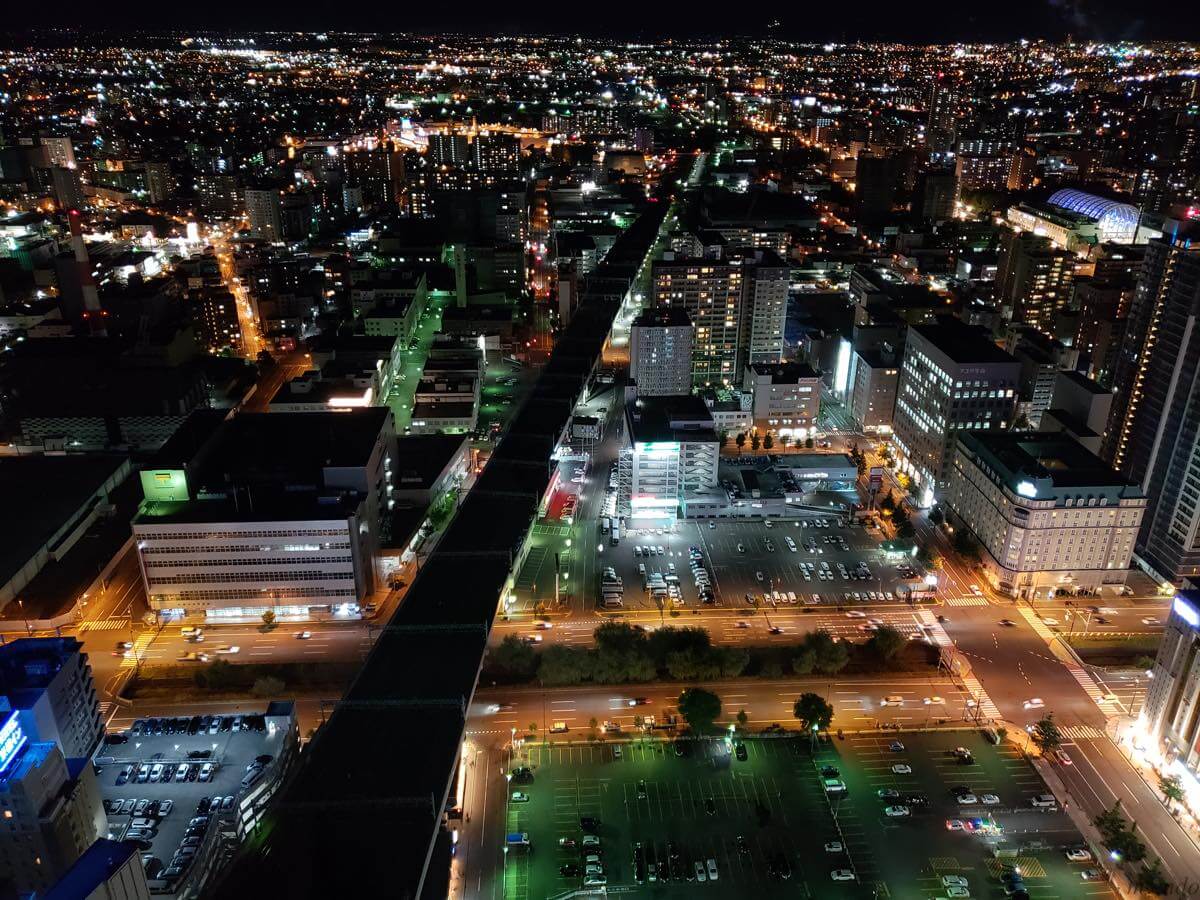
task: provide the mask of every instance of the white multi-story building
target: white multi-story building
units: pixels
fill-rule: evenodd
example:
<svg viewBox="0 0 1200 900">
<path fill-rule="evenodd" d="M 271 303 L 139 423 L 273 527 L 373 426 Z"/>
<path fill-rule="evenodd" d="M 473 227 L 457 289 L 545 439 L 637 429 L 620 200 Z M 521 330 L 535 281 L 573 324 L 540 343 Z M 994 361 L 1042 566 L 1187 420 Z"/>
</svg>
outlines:
<svg viewBox="0 0 1200 900">
<path fill-rule="evenodd" d="M 1031 599 L 1050 599 L 1058 592 L 1124 585 L 1146 504 L 1145 493 L 1067 435 L 1044 432 L 959 432 L 952 462 L 947 468 L 946 502 L 958 521 L 979 539 L 985 573 L 994 588 L 1009 595 Z"/>
<path fill-rule="evenodd" d="M 183 465 L 170 465 L 186 448 L 167 445 L 154 467 L 141 473 L 146 499 L 132 525 L 150 608 L 169 614 L 201 614 L 216 620 L 260 617 L 266 610 L 285 617 L 352 613 L 377 586 L 379 541 L 385 536 L 392 501 L 392 470 L 396 454 L 391 410 L 376 408 L 339 413 L 241 415 L 227 422 Z"/>
<path fill-rule="evenodd" d="M 789 363 L 763 364 L 752 364 L 746 368 L 742 388 L 752 395 L 752 411 L 754 426 L 762 431 L 804 439 L 809 436 L 818 415 L 822 390 L 820 373 L 805 363 Z"/>
<path fill-rule="evenodd" d="M 661 527 L 675 522 L 681 504 L 688 495 L 710 491 L 718 485 L 717 472 L 720 448 L 710 411 L 698 396 L 639 398 L 627 404 L 625 414 L 625 442 L 618 459 L 618 507 L 630 520 L 631 527 Z"/>
<path fill-rule="evenodd" d="M 984 333 L 952 319 L 941 319 L 937 324 L 913 326 L 908 330 L 893 419 L 894 439 L 902 467 L 919 487 L 922 506 L 931 504 L 935 488 L 944 482 L 944 470 L 950 458 L 957 432 L 1007 428 L 1013 420 L 1020 374 L 1020 363 L 985 337 Z"/>
<path fill-rule="evenodd" d="M 632 323 L 630 331 L 630 374 L 639 396 L 674 396 L 690 394 L 692 387 L 692 364 L 693 326 L 685 310 L 680 308 L 665 307 L 644 311 Z"/>
</svg>

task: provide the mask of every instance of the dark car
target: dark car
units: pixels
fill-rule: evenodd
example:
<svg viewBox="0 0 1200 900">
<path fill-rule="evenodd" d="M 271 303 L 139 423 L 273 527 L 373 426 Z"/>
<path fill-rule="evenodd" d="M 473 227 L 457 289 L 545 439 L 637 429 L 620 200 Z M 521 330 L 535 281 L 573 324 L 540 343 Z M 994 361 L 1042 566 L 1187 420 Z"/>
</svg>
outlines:
<svg viewBox="0 0 1200 900">
<path fill-rule="evenodd" d="M 927 797 L 921 794 L 910 793 L 902 796 L 903 805 L 915 808 L 924 808 L 929 805 L 929 801 Z"/>
<path fill-rule="evenodd" d="M 211 801 L 209 797 L 205 796 L 199 800 L 196 809 L 196 816 L 203 816 L 208 813 L 211 805 Z"/>
<path fill-rule="evenodd" d="M 837 767 L 826 765 L 821 768 L 820 773 L 823 778 L 836 778 L 840 777 L 840 771 Z"/>
<path fill-rule="evenodd" d="M 600 821 L 598 818 L 591 816 L 582 816 L 579 821 L 581 829 L 582 829 L 586 832 L 595 833 L 600 826 Z"/>
<path fill-rule="evenodd" d="M 717 811 L 715 801 L 712 797 L 705 798 L 705 810 L 708 815 L 715 815 Z"/>
<path fill-rule="evenodd" d="M 527 766 L 521 766 L 512 770 L 511 774 L 513 783 L 523 784 L 532 783 L 534 780 L 534 775 L 532 769 Z"/>
<path fill-rule="evenodd" d="M 108 745 L 118 745 L 127 743 L 129 739 L 128 735 L 124 733 L 109 733 L 104 736 L 104 743 Z"/>
<path fill-rule="evenodd" d="M 579 877 L 582 873 L 581 867 L 577 864 L 567 864 L 559 867 L 560 876 L 567 877 Z"/>
<path fill-rule="evenodd" d="M 735 755 L 738 760 L 745 761 L 748 759 L 748 752 L 745 744 L 739 742 L 735 748 Z"/>
</svg>

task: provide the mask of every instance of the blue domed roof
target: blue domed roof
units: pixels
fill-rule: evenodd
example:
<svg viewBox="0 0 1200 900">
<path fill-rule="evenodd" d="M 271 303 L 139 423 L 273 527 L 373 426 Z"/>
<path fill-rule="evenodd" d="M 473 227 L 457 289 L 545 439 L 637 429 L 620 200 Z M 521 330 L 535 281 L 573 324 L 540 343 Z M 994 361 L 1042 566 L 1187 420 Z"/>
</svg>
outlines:
<svg viewBox="0 0 1200 900">
<path fill-rule="evenodd" d="M 1140 216 L 1138 209 L 1132 205 L 1100 197 L 1073 189 L 1063 189 L 1054 193 L 1048 200 L 1049 204 L 1086 216 L 1115 230 L 1135 230 Z"/>
</svg>

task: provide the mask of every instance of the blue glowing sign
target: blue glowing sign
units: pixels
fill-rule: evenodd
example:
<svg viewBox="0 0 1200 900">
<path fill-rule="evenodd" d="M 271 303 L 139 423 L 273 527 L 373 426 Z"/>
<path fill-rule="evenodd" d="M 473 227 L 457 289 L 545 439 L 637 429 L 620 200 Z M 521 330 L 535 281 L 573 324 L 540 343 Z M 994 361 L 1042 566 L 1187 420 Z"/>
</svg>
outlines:
<svg viewBox="0 0 1200 900">
<path fill-rule="evenodd" d="M 27 739 L 22 730 L 16 712 L 13 710 L 0 728 L 0 772 L 6 770 L 9 765 L 26 743 Z"/>
<path fill-rule="evenodd" d="M 1181 597 L 1175 596 L 1173 604 L 1173 611 L 1192 627 L 1195 628 L 1200 627 L 1200 613 L 1188 602 Z"/>
</svg>

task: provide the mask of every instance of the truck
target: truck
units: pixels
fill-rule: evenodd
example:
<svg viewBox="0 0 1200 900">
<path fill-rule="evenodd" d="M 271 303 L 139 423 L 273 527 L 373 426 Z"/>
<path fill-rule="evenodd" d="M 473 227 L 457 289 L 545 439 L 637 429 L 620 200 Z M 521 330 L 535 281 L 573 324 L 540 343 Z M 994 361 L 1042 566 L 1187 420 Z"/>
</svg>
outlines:
<svg viewBox="0 0 1200 900">
<path fill-rule="evenodd" d="M 530 846 L 529 835 L 524 832 L 514 832 L 506 834 L 506 848 L 526 848 Z"/>
<path fill-rule="evenodd" d="M 601 534 L 608 534 L 611 529 L 611 517 L 605 516 L 600 519 L 601 527 Z"/>
</svg>

